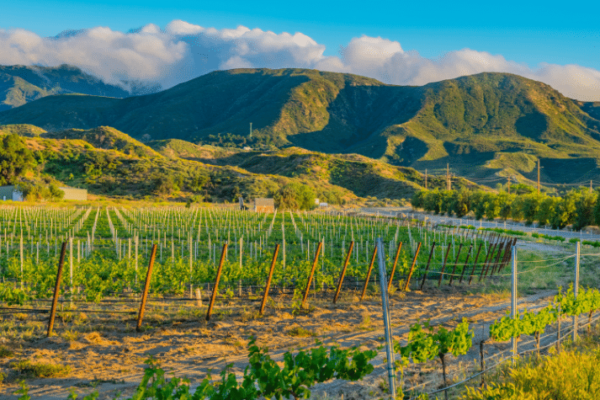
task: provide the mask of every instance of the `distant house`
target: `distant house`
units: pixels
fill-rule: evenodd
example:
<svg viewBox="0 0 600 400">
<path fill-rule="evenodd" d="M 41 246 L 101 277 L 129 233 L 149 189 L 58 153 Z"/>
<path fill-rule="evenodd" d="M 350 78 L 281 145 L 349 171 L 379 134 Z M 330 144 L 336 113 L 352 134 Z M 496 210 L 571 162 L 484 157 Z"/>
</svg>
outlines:
<svg viewBox="0 0 600 400">
<path fill-rule="evenodd" d="M 0 189 L 0 200 L 7 201 L 23 201 L 23 193 L 18 190 L 19 189 L 12 185 L 8 185 L 10 186 L 1 186 Z"/>
<path fill-rule="evenodd" d="M 13 185 L 0 187 L 0 200 L 5 201 L 9 200 L 16 201 L 24 201 L 23 194 L 19 189 L 19 188 Z M 86 189 L 79 189 L 67 187 L 60 187 L 58 188 L 64 192 L 63 200 L 71 200 L 86 201 L 88 197 L 87 195 L 88 193 Z"/>
<path fill-rule="evenodd" d="M 253 207 L 251 208 L 254 212 L 269 213 L 273 213 L 275 210 L 274 199 L 270 198 L 256 198 L 254 201 Z"/>
</svg>

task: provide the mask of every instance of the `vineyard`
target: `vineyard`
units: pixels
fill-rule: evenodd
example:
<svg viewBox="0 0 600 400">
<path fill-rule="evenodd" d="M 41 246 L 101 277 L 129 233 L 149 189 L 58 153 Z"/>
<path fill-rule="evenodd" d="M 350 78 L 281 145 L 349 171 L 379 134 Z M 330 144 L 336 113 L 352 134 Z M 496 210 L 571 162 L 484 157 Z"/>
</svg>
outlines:
<svg viewBox="0 0 600 400">
<path fill-rule="evenodd" d="M 449 285 L 479 281 L 500 272 L 508 262 L 510 239 L 486 232 L 482 235 L 473 232 L 435 231 L 389 219 L 371 219 L 334 215 L 299 213 L 252 214 L 234 211 L 215 211 L 210 209 L 154 211 L 150 210 L 88 209 L 73 210 L 11 209 L 2 211 L 0 226 L 4 233 L 1 244 L 0 265 L 4 281 L 1 300 L 22 303 L 26 300 L 47 299 L 51 297 L 57 270 L 60 243 L 67 241 L 68 273 L 63 275 L 64 298 L 94 302 L 113 296 L 141 292 L 153 244 L 158 245 L 149 293 L 161 296 L 180 296 L 195 297 L 195 288 L 206 294 L 215 282 L 217 269 L 225 243 L 220 288 L 225 298 L 252 296 L 263 288 L 276 244 L 280 244 L 278 267 L 273 270 L 271 289 L 291 293 L 305 288 L 312 265 L 316 261 L 312 291 L 324 296 L 338 284 L 342 266 L 346 264 L 342 293 L 352 290 L 371 290 L 368 278 L 376 288 L 377 271 L 373 267 L 376 239 L 380 237 L 386 242 L 388 273 L 394 282 L 405 281 L 410 273 L 413 287 Z"/>
<path fill-rule="evenodd" d="M 477 341 L 494 343 L 488 346 L 499 362 L 507 351 L 505 340 L 523 335 L 532 336 L 531 351 L 547 345 L 544 328 L 559 321 L 561 316 L 589 313 L 589 324 L 598 308 L 598 296 L 591 290 L 586 305 L 577 308 L 571 291 L 559 298 L 548 308 L 539 297 L 529 301 L 531 310 L 493 323 L 488 316 L 467 315 L 470 322 L 457 323 L 464 308 L 503 314 L 502 296 L 484 295 L 486 288 L 505 287 L 511 282 L 511 251 L 517 240 L 495 232 L 430 226 L 412 221 L 335 213 L 281 212 L 262 214 L 212 208 L 64 208 L 33 207 L 0 209 L 0 298 L 3 316 L 2 335 L 10 342 L 36 341 L 48 335 L 68 344 L 67 348 L 76 352 L 82 342 L 105 349 L 122 370 L 107 368 L 94 379 L 110 383 L 114 374 L 139 382 L 141 375 L 133 372 L 147 354 L 163 354 L 154 350 L 169 341 L 176 357 L 200 357 L 204 354 L 238 353 L 252 335 L 264 341 L 278 354 L 297 345 L 308 346 L 316 335 L 327 343 L 369 347 L 369 352 L 380 346 L 381 292 L 376 241 L 381 240 L 388 295 L 392 303 L 391 320 L 393 329 L 405 329 L 394 347 L 405 393 L 426 393 L 451 384 L 459 375 L 478 373 L 482 363 L 453 362 L 449 368 L 449 359 L 473 358 Z M 553 276 L 562 274 L 572 256 L 545 259 L 528 252 L 519 273 L 532 277 L 541 270 Z M 179 370 L 203 380 L 209 367 L 224 368 L 218 357 L 196 369 Z M 443 375 L 432 380 L 421 372 L 439 359 Z M 53 297 L 57 302 L 55 331 L 46 327 Z M 114 353 L 120 342 L 126 348 L 140 346 L 129 358 Z M 224 356 L 241 369 L 247 360 L 243 357 Z M 88 367 L 80 367 L 69 374 L 84 378 Z M 173 329 L 196 333 L 198 340 L 175 333 Z M 373 375 L 375 380 L 384 370 L 376 362 Z M 145 335 L 141 344 L 136 335 Z M 364 353 L 367 360 L 376 354 Z"/>
</svg>

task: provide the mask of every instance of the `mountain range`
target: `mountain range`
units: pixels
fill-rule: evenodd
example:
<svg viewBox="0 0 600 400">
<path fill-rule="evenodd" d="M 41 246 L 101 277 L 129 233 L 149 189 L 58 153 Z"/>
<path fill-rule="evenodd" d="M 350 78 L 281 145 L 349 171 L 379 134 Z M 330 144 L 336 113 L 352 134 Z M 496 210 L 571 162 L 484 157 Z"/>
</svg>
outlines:
<svg viewBox="0 0 600 400">
<path fill-rule="evenodd" d="M 31 124 L 49 132 L 110 126 L 139 140 L 153 143 L 173 139 L 199 144 L 249 146 L 256 149 L 293 147 L 319 153 L 343 155 L 357 154 L 390 166 L 411 167 L 430 174 L 443 174 L 448 164 L 452 173 L 491 186 L 513 176 L 518 181 L 530 182 L 536 178 L 538 160 L 542 167 L 542 180 L 549 186 L 582 182 L 600 178 L 600 103 L 575 101 L 566 97 L 546 84 L 515 75 L 500 73 L 485 73 L 418 86 L 387 85 L 373 79 L 354 75 L 302 69 L 237 69 L 210 73 L 161 92 L 138 96 L 104 95 L 49 95 L 21 106 L 0 112 L 0 124 Z"/>
</svg>

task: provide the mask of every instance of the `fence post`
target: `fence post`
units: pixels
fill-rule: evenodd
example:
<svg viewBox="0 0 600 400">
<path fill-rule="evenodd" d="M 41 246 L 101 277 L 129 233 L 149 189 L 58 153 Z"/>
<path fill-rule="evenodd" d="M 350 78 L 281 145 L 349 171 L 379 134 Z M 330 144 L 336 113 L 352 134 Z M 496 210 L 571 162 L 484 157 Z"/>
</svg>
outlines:
<svg viewBox="0 0 600 400">
<path fill-rule="evenodd" d="M 366 294 L 367 288 L 372 270 L 375 260 L 377 253 L 377 244 L 374 248 L 370 264 L 367 273 L 366 279 L 363 288 L 360 300 L 362 301 L 364 298 Z"/>
<path fill-rule="evenodd" d="M 432 257 L 433 256 L 436 244 L 436 242 L 434 241 L 430 250 L 430 252 L 428 260 L 421 284 L 420 289 L 421 290 L 423 289 L 427 276 L 427 275 Z"/>
<path fill-rule="evenodd" d="M 148 294 L 153 266 L 156 254 L 157 245 L 155 243 L 152 248 L 148 269 L 145 281 L 144 289 L 142 297 L 142 301 L 140 307 L 136 329 L 137 332 L 140 332 L 141 328 Z"/>
<path fill-rule="evenodd" d="M 576 244 L 575 270 L 574 283 L 573 288 L 574 286 L 574 293 L 575 299 L 577 299 L 579 286 L 579 277 L 580 255 L 580 241 L 577 241 Z M 573 342 L 577 341 L 578 335 L 578 317 L 576 314 L 573 318 Z"/>
<path fill-rule="evenodd" d="M 395 257 L 394 262 L 391 273 L 389 281 L 387 284 L 387 288 L 388 292 L 392 284 L 399 256 L 402 248 L 403 242 L 400 242 L 397 249 Z"/>
<path fill-rule="evenodd" d="M 271 281 L 275 266 L 280 246 L 279 244 L 276 244 L 270 269 L 266 285 L 265 290 L 261 304 L 259 314 L 263 315 L 270 288 Z"/>
<path fill-rule="evenodd" d="M 315 270 L 317 265 L 320 252 L 322 248 L 323 242 L 319 242 L 318 248 L 317 248 L 314 259 L 311 269 L 304 295 L 303 294 L 302 306 L 303 308 L 307 299 Z"/>
<path fill-rule="evenodd" d="M 557 353 L 560 354 L 561 344 L 561 308 L 559 303 L 557 310 Z"/>
<path fill-rule="evenodd" d="M 48 324 L 47 337 L 51 337 L 56 313 L 57 304 L 59 295 L 60 283 L 61 280 L 67 243 L 63 241 L 59 262 L 55 287 L 52 305 L 49 322 Z"/>
<path fill-rule="evenodd" d="M 343 282 L 347 267 L 351 257 L 354 244 L 354 241 L 351 241 L 350 245 L 340 276 L 335 295 L 333 300 L 333 304 L 336 304 L 338 298 L 340 293 Z"/>
<path fill-rule="evenodd" d="M 450 249 L 451 247 L 449 243 L 447 246 L 447 251 L 445 256 L 444 259 L 438 283 L 438 287 L 441 286 L 441 283 L 443 279 L 445 268 Z"/>
<path fill-rule="evenodd" d="M 394 353 L 392 347 L 392 340 L 390 318 L 388 307 L 388 297 L 386 277 L 386 273 L 383 242 L 381 238 L 378 238 L 376 248 L 379 248 L 379 255 L 378 259 L 381 291 L 382 300 L 383 316 L 385 333 L 387 360 L 387 366 L 389 385 L 389 392 L 391 400 L 396 398 L 396 379 L 394 357 Z M 374 257 L 377 252 L 378 251 L 374 251 Z"/>
<path fill-rule="evenodd" d="M 407 291 L 409 287 L 410 282 L 414 269 L 421 246 L 421 242 L 419 242 L 413 260 L 403 291 Z"/>
<path fill-rule="evenodd" d="M 517 306 L 517 287 L 518 289 L 517 280 L 517 247 L 513 245 L 512 250 L 512 257 L 511 296 L 511 318 L 514 319 L 518 311 Z M 512 359 L 513 366 L 517 355 L 517 339 L 513 337 L 511 340 L 513 356 Z"/>
<path fill-rule="evenodd" d="M 218 283 L 219 283 L 222 270 L 227 251 L 227 243 L 228 242 L 224 243 L 221 256 L 214 287 L 213 288 L 213 293 L 212 293 L 206 317 L 206 321 L 209 321 L 217 294 L 218 290 Z"/>
</svg>

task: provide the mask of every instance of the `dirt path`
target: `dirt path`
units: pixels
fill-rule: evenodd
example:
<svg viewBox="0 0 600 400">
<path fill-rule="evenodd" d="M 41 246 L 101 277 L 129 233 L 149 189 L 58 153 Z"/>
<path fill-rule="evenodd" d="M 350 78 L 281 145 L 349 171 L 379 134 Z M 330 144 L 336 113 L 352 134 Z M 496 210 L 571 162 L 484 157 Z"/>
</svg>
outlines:
<svg viewBox="0 0 600 400">
<path fill-rule="evenodd" d="M 131 329 L 132 319 L 123 319 L 118 327 L 92 325 L 90 331 L 75 338 L 67 336 L 68 324 L 58 325 L 57 332 L 62 335 L 47 339 L 6 343 L 13 348 L 22 347 L 14 358 L 0 360 L 6 371 L 10 363 L 18 359 L 65 364 L 72 367 L 69 378 L 37 379 L 28 381 L 33 399 L 66 399 L 71 388 L 82 394 L 90 393 L 95 385 L 102 398 L 114 398 L 119 391 L 125 396 L 130 396 L 142 377 L 145 359 L 151 355 L 161 362 L 162 367 L 178 376 L 188 376 L 192 382 L 198 382 L 205 377 L 208 369 L 219 372 L 226 364 L 234 363 L 234 371 L 242 373 L 247 361 L 246 343 L 251 335 L 257 336 L 260 345 L 268 345 L 273 359 L 280 361 L 284 351 L 313 345 L 315 337 L 302 337 L 292 336 L 294 329 L 301 328 L 314 333 L 325 344 L 337 343 L 344 347 L 363 346 L 371 349 L 381 345 L 383 334 L 380 300 L 374 296 L 360 304 L 353 293 L 347 293 L 338 305 L 331 305 L 320 299 L 311 314 L 292 316 L 290 308 L 275 309 L 271 307 L 263 318 L 257 318 L 255 314 L 238 308 L 228 315 L 224 312 L 207 324 L 203 319 L 205 307 L 196 319 L 185 318 L 160 321 L 157 315 L 146 322 L 155 328 L 143 333 L 137 333 Z M 462 318 L 467 318 L 474 324 L 488 323 L 503 314 L 509 305 L 508 299 L 489 295 L 469 295 L 458 289 L 443 288 L 392 295 L 392 322 L 394 339 L 405 341 L 410 324 L 420 319 L 431 319 L 432 325 L 452 325 Z M 344 392 L 346 398 L 363 398 L 367 394 L 376 390 L 383 371 L 383 353 L 375 360 L 376 370 L 365 381 L 356 383 L 334 382 L 319 385 L 314 392 L 325 392 L 332 397 Z M 530 307 L 544 305 L 553 292 L 544 292 L 520 300 L 519 305 Z M 12 377 L 13 382 L 0 387 L 0 398 L 17 398 L 11 394 L 17 389 L 16 378 Z M 277 298 L 272 305 L 289 304 L 289 299 Z M 30 323 L 44 323 L 41 319 Z"/>
</svg>

